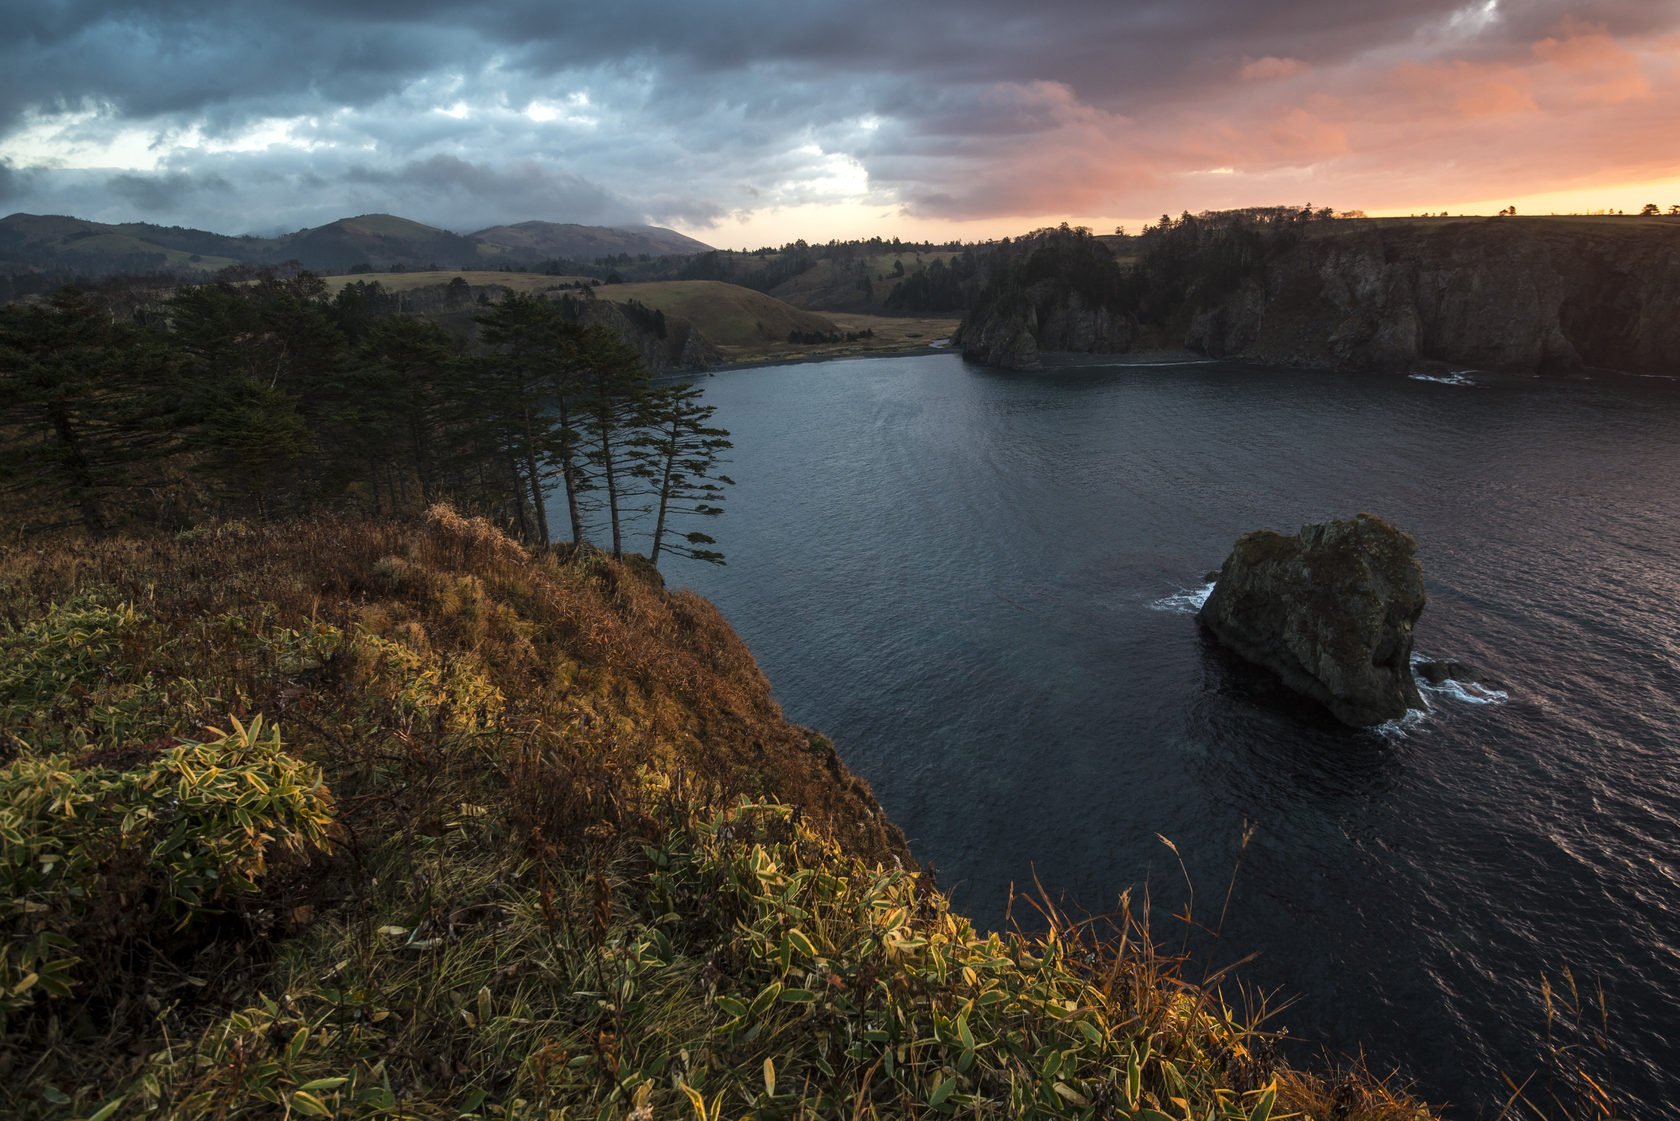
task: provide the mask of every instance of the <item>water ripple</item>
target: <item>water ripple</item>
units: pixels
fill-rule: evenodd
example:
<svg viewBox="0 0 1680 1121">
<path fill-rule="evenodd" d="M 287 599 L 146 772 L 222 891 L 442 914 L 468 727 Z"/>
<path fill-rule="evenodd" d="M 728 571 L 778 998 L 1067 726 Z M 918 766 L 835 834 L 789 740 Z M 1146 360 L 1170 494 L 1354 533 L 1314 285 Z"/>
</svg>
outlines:
<svg viewBox="0 0 1680 1121">
<path fill-rule="evenodd" d="M 1231 366 L 1054 370 L 1031 376 L 979 370 L 943 356 L 722 373 L 704 384 L 735 444 L 730 511 L 716 528 L 729 567 L 671 565 L 667 576 L 716 600 L 750 644 L 791 718 L 825 730 L 981 923 L 1000 922 L 1010 885 L 1036 874 L 1053 893 L 1100 910 L 1126 888 L 1148 883 L 1162 915 L 1187 902 L 1180 867 L 1154 836 L 1172 837 L 1203 900 L 1223 895 L 1245 826 L 1257 829 L 1235 882 L 1230 915 L 1210 960 L 1258 951 L 1247 980 L 1297 998 L 1285 1017 L 1293 1037 L 1402 1069 L 1462 1118 L 1497 1115 L 1506 1075 L 1526 1076 L 1545 1043 L 1540 977 L 1603 977 L 1616 1045 L 1603 1067 L 1632 1118 L 1655 1117 L 1680 1096 L 1680 1024 L 1671 1002 L 1680 959 L 1680 579 L 1680 393 L 1673 382 L 1609 378 L 1560 382 L 1476 373 L 1470 395 L 1413 380 Z M 1486 669 L 1497 690 L 1460 684 L 1424 690 L 1430 708 L 1389 736 L 1348 730 L 1211 644 L 1189 620 L 1208 590 L 1189 579 L 1221 563 L 1238 535 L 1363 511 L 1382 513 L 1417 537 L 1430 598 L 1417 643 Z"/>
</svg>

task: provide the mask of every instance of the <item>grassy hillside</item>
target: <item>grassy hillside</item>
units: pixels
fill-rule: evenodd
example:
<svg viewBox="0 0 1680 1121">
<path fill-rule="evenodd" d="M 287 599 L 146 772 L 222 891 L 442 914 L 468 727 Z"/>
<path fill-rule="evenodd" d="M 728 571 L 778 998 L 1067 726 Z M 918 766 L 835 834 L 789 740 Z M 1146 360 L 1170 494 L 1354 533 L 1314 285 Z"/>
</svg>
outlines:
<svg viewBox="0 0 1680 1121">
<path fill-rule="evenodd" d="M 165 267 L 188 270 L 213 271 L 238 263 L 234 258 L 202 255 L 160 246 L 127 234 L 113 233 L 96 233 L 67 242 L 62 248 L 65 253 L 90 256 L 102 254 L 127 254 L 154 252 L 163 254 Z"/>
<path fill-rule="evenodd" d="M 830 334 L 838 329 L 828 318 L 803 311 L 763 293 L 717 281 L 672 281 L 650 283 L 610 285 L 597 289 L 597 297 L 622 302 L 634 300 L 670 316 L 678 316 L 696 323 L 711 341 L 722 347 L 749 348 L 786 340 L 790 331 Z"/>
<path fill-rule="evenodd" d="M 339 220 L 320 227 L 304 230 L 280 239 L 279 251 L 311 268 L 323 271 L 343 270 L 357 264 L 369 264 L 378 269 L 401 263 L 451 265 L 477 260 L 479 244 L 471 238 L 387 214 L 372 214 Z"/>
<path fill-rule="evenodd" d="M 803 243 L 751 252 L 717 251 L 698 255 L 675 266 L 665 261 L 654 274 L 636 273 L 634 279 L 718 280 L 766 293 L 800 308 L 821 313 L 960 316 L 975 288 L 975 253 L 957 246 L 895 244 L 874 240 L 810 246 Z"/>
<path fill-rule="evenodd" d="M 709 359 L 730 362 L 772 362 L 914 351 L 951 336 L 959 321 L 953 317 L 914 317 L 840 313 L 817 315 L 801 311 L 762 293 L 714 281 L 673 281 L 593 286 L 594 299 L 605 302 L 635 303 L 664 312 L 673 331 L 691 324 L 704 338 Z M 454 334 L 470 338 L 479 308 L 475 301 L 461 307 L 445 307 L 444 288 L 458 276 L 471 287 L 470 301 L 505 290 L 579 297 L 573 286 L 590 278 L 489 270 L 441 271 L 340 275 L 325 278 L 329 295 L 352 283 L 377 283 L 388 292 L 414 295 L 402 305 L 405 312 L 425 316 L 447 327 Z M 824 335 L 824 342 L 788 342 L 789 331 Z M 737 341 L 717 345 L 718 337 Z"/>
<path fill-rule="evenodd" d="M 901 839 L 823 737 L 784 722 L 750 656 L 709 603 L 663 590 L 654 573 L 591 553 L 530 555 L 486 525 L 437 508 L 423 524 L 294 523 L 0 556 L 0 1113 L 17 1118 L 405 1117 L 424 1118 L 1019 1117 L 1416 1118 L 1425 1112 L 1361 1077 L 1315 1078 L 1280 1067 L 1271 1041 L 1206 989 L 1180 984 L 1129 921 L 1105 930 L 1047 914 L 1044 934 L 981 935 L 909 861 Z"/>
<path fill-rule="evenodd" d="M 473 234 L 486 256 L 504 256 L 533 264 L 552 258 L 588 261 L 620 255 L 678 256 L 707 252 L 711 247 L 670 230 L 652 226 L 606 227 L 532 221 L 488 228 Z"/>
</svg>

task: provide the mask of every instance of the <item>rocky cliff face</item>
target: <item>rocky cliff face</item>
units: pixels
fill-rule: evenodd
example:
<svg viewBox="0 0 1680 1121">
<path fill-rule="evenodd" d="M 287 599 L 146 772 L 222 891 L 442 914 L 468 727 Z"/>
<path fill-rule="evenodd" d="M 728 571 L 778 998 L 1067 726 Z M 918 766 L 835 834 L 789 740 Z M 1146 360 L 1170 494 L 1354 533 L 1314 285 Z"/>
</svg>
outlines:
<svg viewBox="0 0 1680 1121">
<path fill-rule="evenodd" d="M 987 314 L 971 316 L 963 321 L 953 341 L 961 348 L 965 358 L 986 365 L 1015 369 L 1038 368 L 1041 352 L 1110 353 L 1128 351 L 1135 341 L 1136 325 L 1133 317 L 1098 304 L 1054 281 L 1041 281 L 1026 289 L 1017 299 L 1004 303 Z"/>
<path fill-rule="evenodd" d="M 1422 704 L 1410 666 L 1414 626 L 1426 602 L 1414 540 L 1380 518 L 1362 513 L 1353 519 L 1306 526 L 1293 538 L 1267 530 L 1247 534 L 1237 542 L 1197 620 L 1224 645 L 1247 660 L 1276 673 L 1290 688 L 1325 705 L 1342 722 L 1359 727 L 1397 718 Z"/>
<path fill-rule="evenodd" d="M 1377 370 L 1403 370 L 1433 361 L 1463 367 L 1526 373 L 1565 373 L 1589 366 L 1641 373 L 1673 372 L 1680 364 L 1680 224 L 1633 220 L 1503 219 L 1469 220 L 1433 226 L 1392 223 L 1351 224 L 1307 238 L 1272 260 L 1229 295 L 1192 314 L 1185 343 L 1210 355 L 1279 363 Z"/>
<path fill-rule="evenodd" d="M 1642 373 L 1671 373 L 1680 368 L 1680 221 L 1663 218 L 1498 218 L 1427 223 L 1398 220 L 1320 222 L 1300 237 L 1261 243 L 1239 280 L 1197 274 L 1198 264 L 1179 262 L 1179 272 L 1140 265 L 1127 294 L 1110 291 L 1095 299 L 1091 271 L 1071 281 L 1068 268 L 1046 277 L 1044 269 L 1002 298 L 983 299 L 964 320 L 955 340 L 970 360 L 1010 368 L 1034 368 L 1042 352 L 1115 353 L 1140 345 L 1140 332 L 1147 331 L 1150 345 L 1183 345 L 1210 355 L 1289 365 L 1400 371 L 1440 365 L 1525 373 L 1566 373 L 1593 366 Z M 1127 308 L 1150 305 L 1147 329 Z"/>
</svg>

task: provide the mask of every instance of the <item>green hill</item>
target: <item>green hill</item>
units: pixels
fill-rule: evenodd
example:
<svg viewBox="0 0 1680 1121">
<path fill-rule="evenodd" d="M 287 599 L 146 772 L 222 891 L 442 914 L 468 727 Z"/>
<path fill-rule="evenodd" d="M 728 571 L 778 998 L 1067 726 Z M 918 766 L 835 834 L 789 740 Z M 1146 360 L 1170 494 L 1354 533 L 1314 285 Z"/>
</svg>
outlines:
<svg viewBox="0 0 1680 1121">
<path fill-rule="evenodd" d="M 828 336 L 840 331 L 833 321 L 823 316 L 802 310 L 764 293 L 718 281 L 671 281 L 633 284 L 605 285 L 596 289 L 597 297 L 618 302 L 637 301 L 652 309 L 692 321 L 710 341 L 722 347 L 755 348 L 767 343 L 785 342 L 791 332 Z"/>
<path fill-rule="evenodd" d="M 399 264 L 435 263 L 446 267 L 474 261 L 479 255 L 478 243 L 470 238 L 387 214 L 371 214 L 340 220 L 279 239 L 279 250 L 316 271 L 341 272 L 358 264 L 367 264 L 378 270 Z"/>
<path fill-rule="evenodd" d="M 709 251 L 711 247 L 670 230 L 651 226 L 605 227 L 530 221 L 484 229 L 472 235 L 482 245 L 486 256 L 499 256 L 534 264 L 550 259 L 563 259 L 585 262 L 625 254 L 632 256 L 685 256 Z"/>
</svg>

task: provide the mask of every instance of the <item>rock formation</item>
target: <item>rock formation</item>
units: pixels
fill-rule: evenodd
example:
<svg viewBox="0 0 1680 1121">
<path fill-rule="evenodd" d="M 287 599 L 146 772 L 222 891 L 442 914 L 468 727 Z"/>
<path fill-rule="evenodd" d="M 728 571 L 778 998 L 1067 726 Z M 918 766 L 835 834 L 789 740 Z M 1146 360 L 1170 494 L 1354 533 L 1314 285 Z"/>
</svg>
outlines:
<svg viewBox="0 0 1680 1121">
<path fill-rule="evenodd" d="M 1325 705 L 1342 722 L 1359 727 L 1402 717 L 1408 708 L 1423 706 L 1410 667 L 1414 625 L 1426 602 L 1414 540 L 1379 517 L 1362 513 L 1349 520 L 1307 525 L 1293 538 L 1265 529 L 1239 538 L 1197 620 L 1223 644 L 1245 659 L 1274 672 L 1292 689 Z"/>
<path fill-rule="evenodd" d="M 1034 369 L 1040 365 L 1040 352 L 1087 353 L 1120 353 L 1132 347 L 1136 333 L 1135 323 L 1130 316 L 1093 303 L 1080 294 L 1048 280 L 1025 290 L 1018 299 L 1000 306 L 992 315 L 965 320 L 954 339 L 967 359 L 986 365 L 1015 369 Z"/>
</svg>

